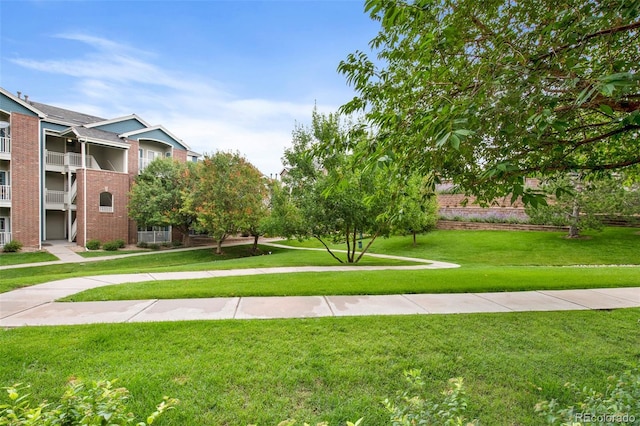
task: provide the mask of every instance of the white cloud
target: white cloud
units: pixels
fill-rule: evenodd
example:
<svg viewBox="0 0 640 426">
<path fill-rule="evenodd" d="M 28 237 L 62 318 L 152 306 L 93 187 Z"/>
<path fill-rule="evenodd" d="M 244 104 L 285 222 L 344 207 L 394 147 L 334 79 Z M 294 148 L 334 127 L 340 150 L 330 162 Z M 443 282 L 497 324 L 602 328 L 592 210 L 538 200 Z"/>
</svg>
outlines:
<svg viewBox="0 0 640 426">
<path fill-rule="evenodd" d="M 292 131 L 296 122 L 308 123 L 314 105 L 293 99 L 287 102 L 256 98 L 242 99 L 229 92 L 222 83 L 201 75 L 190 75 L 156 65 L 153 61 L 163 60 L 158 55 L 105 39 L 85 34 L 64 34 L 56 37 L 83 43 L 91 49 L 79 57 L 56 59 L 14 59 L 13 62 L 27 68 L 44 72 L 74 77 L 76 82 L 67 99 L 62 100 L 54 105 L 110 118 L 136 113 L 151 124 L 162 124 L 196 151 L 204 153 L 220 150 L 236 150 L 245 156 L 265 174 L 276 173 L 282 169 L 280 159 L 286 146 L 290 145 Z M 331 111 L 336 109 L 329 106 L 317 106 L 322 111 Z"/>
</svg>

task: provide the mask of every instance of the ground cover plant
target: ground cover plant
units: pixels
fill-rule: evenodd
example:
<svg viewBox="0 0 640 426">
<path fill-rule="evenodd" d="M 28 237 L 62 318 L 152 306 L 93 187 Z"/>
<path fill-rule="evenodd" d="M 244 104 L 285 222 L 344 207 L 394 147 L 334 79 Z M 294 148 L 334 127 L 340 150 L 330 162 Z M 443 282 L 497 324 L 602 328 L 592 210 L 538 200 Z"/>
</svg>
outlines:
<svg viewBox="0 0 640 426">
<path fill-rule="evenodd" d="M 444 260 L 461 264 L 459 269 L 396 271 L 361 271 L 330 273 L 277 274 L 255 276 L 144 282 L 102 287 L 70 296 L 64 300 L 71 301 L 206 297 L 365 294 L 475 292 L 640 286 L 640 236 L 635 228 L 608 228 L 604 231 L 590 234 L 583 240 L 566 239 L 562 232 L 468 231 L 437 231 L 420 237 L 418 246 L 413 246 L 412 237 L 396 237 L 378 240 L 371 251 L 425 259 Z M 309 240 L 304 242 L 288 241 L 289 245 L 320 248 L 317 243 Z"/>
<path fill-rule="evenodd" d="M 0 384 L 31 383 L 34 400 L 56 400 L 70 376 L 90 381 L 116 377 L 131 393 L 130 409 L 137 413 L 152 412 L 165 394 L 180 399 L 180 405 L 160 419 L 158 425 L 212 424 L 245 425 L 274 425 L 286 418 L 313 423 L 324 421 L 336 426 L 364 417 L 363 425 L 388 425 L 389 415 L 381 401 L 403 389 L 403 371 L 420 368 L 426 385 L 424 398 L 438 402 L 450 378 L 463 377 L 468 402 L 465 417 L 490 425 L 540 425 L 543 421 L 535 410 L 537 402 L 555 400 L 563 408 L 576 401 L 574 393 L 563 385 L 568 382 L 590 389 L 603 389 L 608 377 L 633 368 L 640 360 L 637 343 L 640 338 L 640 308 L 609 311 L 536 312 L 528 313 L 301 319 L 289 320 L 225 321 L 16 328 L 0 331 Z"/>
</svg>

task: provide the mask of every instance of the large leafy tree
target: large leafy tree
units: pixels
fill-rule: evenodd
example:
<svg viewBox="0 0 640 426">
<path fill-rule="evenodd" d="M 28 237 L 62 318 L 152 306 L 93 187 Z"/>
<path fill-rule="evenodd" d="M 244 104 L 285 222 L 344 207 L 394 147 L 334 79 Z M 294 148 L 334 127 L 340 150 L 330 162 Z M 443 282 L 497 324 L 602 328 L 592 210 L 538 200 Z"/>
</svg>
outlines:
<svg viewBox="0 0 640 426">
<path fill-rule="evenodd" d="M 350 54 L 338 67 L 355 89 L 358 95 L 341 108 L 343 113 L 362 111 L 377 136 L 375 142 L 362 146 L 358 153 L 363 159 L 392 163 L 399 169 L 415 169 L 454 181 L 468 194 L 476 195 L 483 203 L 509 193 L 532 205 L 541 200 L 542 194 L 524 187 L 524 176 L 549 176 L 557 173 L 576 172 L 586 176 L 620 170 L 637 177 L 640 163 L 640 48 L 640 1 L 636 0 L 515 0 L 366 0 L 365 8 L 373 19 L 380 22 L 380 32 L 370 43 L 374 58 L 361 51 Z"/>
<path fill-rule="evenodd" d="M 196 172 L 197 180 L 193 190 L 187 196 L 185 200 L 185 210 L 196 217 L 195 228 L 208 233 L 217 243 L 216 254 L 222 254 L 221 246 L 228 236 L 243 232 L 250 232 L 253 226 L 259 223 L 259 216 L 264 210 L 267 195 L 265 182 L 262 173 L 254 166 L 238 153 L 224 152 L 219 151 L 212 155 L 206 155 L 203 161 L 198 163 Z"/>
<path fill-rule="evenodd" d="M 181 162 L 168 158 L 162 158 L 153 161 L 136 177 L 129 195 L 128 211 L 130 217 L 142 226 L 157 226 L 161 227 L 172 226 L 182 234 L 184 244 L 189 246 L 189 232 L 195 221 L 195 215 L 183 209 L 184 199 L 194 183 L 194 172 L 195 164 L 191 162 Z"/>
</svg>

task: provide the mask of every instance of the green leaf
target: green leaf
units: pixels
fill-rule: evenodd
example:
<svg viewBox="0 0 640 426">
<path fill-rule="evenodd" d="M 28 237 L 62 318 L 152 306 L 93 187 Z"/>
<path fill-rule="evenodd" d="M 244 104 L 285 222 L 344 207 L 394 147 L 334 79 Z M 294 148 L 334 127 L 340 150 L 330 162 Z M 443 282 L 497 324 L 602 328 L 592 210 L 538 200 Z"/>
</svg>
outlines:
<svg viewBox="0 0 640 426">
<path fill-rule="evenodd" d="M 599 108 L 601 111 L 608 115 L 613 115 L 614 113 L 613 109 L 608 105 L 604 104 L 601 104 Z"/>
<path fill-rule="evenodd" d="M 467 129 L 458 129 L 454 131 L 454 134 L 464 136 L 469 136 L 474 134 L 475 132 L 471 130 Z"/>
<path fill-rule="evenodd" d="M 441 148 L 447 141 L 452 134 L 452 132 L 447 132 L 444 136 L 440 137 L 436 142 L 436 147 Z"/>
<path fill-rule="evenodd" d="M 455 134 L 451 134 L 450 141 L 451 146 L 456 150 L 459 150 L 460 144 L 460 138 L 454 133 Z"/>
</svg>

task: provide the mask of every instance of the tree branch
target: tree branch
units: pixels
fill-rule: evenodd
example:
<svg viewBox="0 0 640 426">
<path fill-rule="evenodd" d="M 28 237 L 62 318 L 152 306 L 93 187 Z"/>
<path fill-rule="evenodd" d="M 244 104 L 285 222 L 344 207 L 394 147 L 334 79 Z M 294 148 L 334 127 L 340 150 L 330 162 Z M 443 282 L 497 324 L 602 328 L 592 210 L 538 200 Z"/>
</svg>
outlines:
<svg viewBox="0 0 640 426">
<path fill-rule="evenodd" d="M 331 256 L 339 262 L 342 263 L 344 263 L 341 259 L 337 257 L 325 243 L 319 236 L 315 235 L 312 236 L 315 238 L 322 243 L 322 244 Z"/>
<path fill-rule="evenodd" d="M 547 58 L 555 55 L 565 50 L 577 47 L 589 40 L 603 35 L 615 34 L 616 33 L 630 31 L 637 28 L 640 28 L 640 20 L 630 24 L 617 27 L 610 28 L 595 32 L 584 36 L 578 42 L 571 44 L 566 44 L 557 48 L 552 51 L 537 57 L 531 59 L 531 62 L 535 63 L 543 60 Z"/>
</svg>

